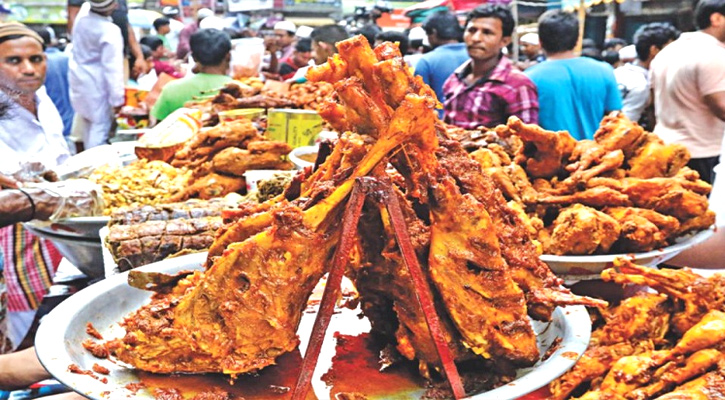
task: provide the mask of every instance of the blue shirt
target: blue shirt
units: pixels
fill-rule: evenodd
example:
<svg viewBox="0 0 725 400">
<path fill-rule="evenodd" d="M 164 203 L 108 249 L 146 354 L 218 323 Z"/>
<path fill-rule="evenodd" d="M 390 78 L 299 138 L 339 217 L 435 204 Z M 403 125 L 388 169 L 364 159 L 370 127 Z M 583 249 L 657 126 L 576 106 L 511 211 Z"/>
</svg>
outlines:
<svg viewBox="0 0 725 400">
<path fill-rule="evenodd" d="M 585 57 L 559 60 L 548 60 L 533 66 L 524 72 L 537 85 L 539 101 L 539 125 L 545 129 L 555 131 L 566 130 L 577 140 L 592 139 L 603 117 L 609 112 L 622 109 L 621 97 L 612 67 L 608 64 Z"/>
<path fill-rule="evenodd" d="M 442 45 L 423 55 L 418 61 L 415 67 L 415 74 L 421 76 L 426 84 L 427 84 L 434 90 L 439 101 L 442 103 L 445 99 L 443 91 L 443 85 L 448 78 L 453 74 L 456 69 L 469 59 L 468 52 L 465 43 L 455 43 Z M 440 112 L 442 116 L 442 110 Z"/>
<path fill-rule="evenodd" d="M 64 125 L 63 136 L 69 136 L 71 131 L 74 111 L 70 103 L 69 95 L 68 72 L 69 56 L 55 48 L 50 47 L 46 49 L 47 61 L 47 69 L 45 83 L 46 91 L 60 114 Z"/>
</svg>

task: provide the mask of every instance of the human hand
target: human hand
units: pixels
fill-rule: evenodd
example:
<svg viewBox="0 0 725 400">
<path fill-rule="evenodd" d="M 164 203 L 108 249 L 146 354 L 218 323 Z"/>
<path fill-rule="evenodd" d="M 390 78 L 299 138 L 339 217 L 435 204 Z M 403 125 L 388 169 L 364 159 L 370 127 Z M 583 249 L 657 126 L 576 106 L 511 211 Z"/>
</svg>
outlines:
<svg viewBox="0 0 725 400">
<path fill-rule="evenodd" d="M 103 211 L 103 199 L 101 195 L 102 189 L 97 184 L 85 179 L 70 179 L 64 181 L 29 185 L 26 187 L 39 190 L 38 197 L 39 201 L 36 201 L 36 218 L 55 220 L 75 217 L 101 215 Z"/>
<path fill-rule="evenodd" d="M 3 188 L 16 188 L 18 187 L 18 183 L 14 178 L 1 174 L 0 175 L 0 187 Z"/>
<path fill-rule="evenodd" d="M 136 58 L 134 62 L 134 64 L 132 68 L 132 72 L 134 76 L 138 76 L 142 74 L 145 70 L 146 66 L 146 61 L 142 58 Z"/>
</svg>

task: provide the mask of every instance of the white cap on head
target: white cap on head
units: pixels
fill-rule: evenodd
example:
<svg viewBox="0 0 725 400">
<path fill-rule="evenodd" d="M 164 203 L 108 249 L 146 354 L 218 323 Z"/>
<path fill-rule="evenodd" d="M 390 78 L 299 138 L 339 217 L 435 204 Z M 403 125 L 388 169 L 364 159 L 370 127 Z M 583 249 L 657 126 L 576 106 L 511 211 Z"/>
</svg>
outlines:
<svg viewBox="0 0 725 400">
<path fill-rule="evenodd" d="M 309 38 L 313 30 L 313 28 L 308 26 L 303 25 L 298 28 L 295 35 L 301 38 Z"/>
<path fill-rule="evenodd" d="M 215 16 L 210 16 L 203 19 L 199 23 L 199 29 L 216 29 L 221 30 L 227 26 L 227 22 L 223 18 Z"/>
<path fill-rule="evenodd" d="M 408 36 L 409 41 L 417 40 L 421 40 L 423 41 L 423 45 L 429 45 L 428 36 L 426 32 L 425 33 L 425 29 L 420 26 L 410 29 Z"/>
<path fill-rule="evenodd" d="M 214 13 L 211 9 L 207 8 L 202 8 L 197 11 L 197 19 L 199 19 L 200 20 L 214 15 Z"/>
<path fill-rule="evenodd" d="M 278 22 L 274 25 L 274 30 L 283 30 L 294 34 L 297 30 L 297 29 L 296 25 L 292 22 L 283 20 Z"/>
<path fill-rule="evenodd" d="M 632 60 L 636 58 L 637 54 L 635 45 L 629 45 L 620 49 L 618 52 L 620 60 Z"/>
<path fill-rule="evenodd" d="M 539 35 L 536 33 L 527 33 L 523 35 L 519 38 L 520 43 L 524 43 L 534 45 L 539 45 Z"/>
</svg>

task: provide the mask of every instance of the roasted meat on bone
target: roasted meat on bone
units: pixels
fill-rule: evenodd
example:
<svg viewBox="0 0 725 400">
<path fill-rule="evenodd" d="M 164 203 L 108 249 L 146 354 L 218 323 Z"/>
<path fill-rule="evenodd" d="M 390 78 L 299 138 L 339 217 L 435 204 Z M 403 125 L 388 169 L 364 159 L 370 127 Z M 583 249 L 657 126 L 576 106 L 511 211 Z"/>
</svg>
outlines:
<svg viewBox="0 0 725 400">
<path fill-rule="evenodd" d="M 361 35 L 337 44 L 340 53 L 308 73 L 309 80 L 333 82 L 337 93 L 322 103 L 319 113 L 333 126 L 347 129 L 326 161 L 299 185 L 299 196 L 280 196 L 238 215 L 239 219 L 220 230 L 205 270 L 179 282 L 171 295 L 157 295 L 153 301 L 125 319 L 126 336 L 107 344 L 113 355 L 134 367 L 154 372 L 221 372 L 233 375 L 255 371 L 275 363 L 276 357 L 297 347 L 297 327 L 311 291 L 326 269 L 340 237 L 339 219 L 357 177 L 372 176 L 388 182 L 399 182 L 398 193 L 408 203 L 409 229 L 425 232 L 416 251 L 438 303 L 437 308 L 458 360 L 480 357 L 516 365 L 531 365 L 539 359 L 535 336 L 526 314 L 547 320 L 556 305 L 581 304 L 600 306 L 605 303 L 575 296 L 558 286 L 560 282 L 539 259 L 523 225 L 490 179 L 459 145 L 442 135 L 435 108 L 438 104 L 429 87 L 412 74 L 389 43 L 373 51 Z M 392 309 L 393 324 L 399 327 L 393 339 L 404 356 L 438 367 L 418 311 L 403 313 L 411 304 L 411 284 L 396 282 L 396 290 L 380 291 L 371 275 L 381 265 L 367 266 L 384 258 L 390 269 L 399 266 L 397 250 L 386 228 L 386 212 L 368 207 L 366 212 L 381 216 L 376 231 L 358 231 L 362 244 L 368 242 L 366 251 L 351 256 L 350 274 L 358 283 L 363 306 L 372 309 L 382 300 Z M 383 167 L 391 163 L 403 179 L 394 179 Z M 387 271 L 391 279 L 407 279 L 402 271 Z M 369 255 L 371 248 L 383 253 Z"/>
</svg>

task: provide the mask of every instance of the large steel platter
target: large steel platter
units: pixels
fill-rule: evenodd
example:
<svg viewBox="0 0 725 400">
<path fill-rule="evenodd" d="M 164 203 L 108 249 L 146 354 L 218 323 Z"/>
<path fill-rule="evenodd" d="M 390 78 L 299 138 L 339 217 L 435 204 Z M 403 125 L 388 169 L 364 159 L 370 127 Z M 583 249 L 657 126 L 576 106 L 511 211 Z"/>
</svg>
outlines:
<svg viewBox="0 0 725 400">
<path fill-rule="evenodd" d="M 151 293 L 130 287 L 127 283 L 127 272 L 110 277 L 79 292 L 62 303 L 44 318 L 36 337 L 36 350 L 41 362 L 56 379 L 90 399 L 101 400 L 125 398 L 154 399 L 153 394 L 144 389 L 133 395 L 125 386 L 143 380 L 154 381 L 152 375 L 128 368 L 118 363 L 94 358 L 80 343 L 90 338 L 86 332 L 86 324 L 90 321 L 106 339 L 120 337 L 124 333 L 118 324 L 126 315 L 148 302 Z M 472 395 L 468 399 L 483 400 L 494 399 L 499 400 L 514 399 L 531 392 L 545 385 L 568 370 L 586 349 L 591 331 L 590 319 L 583 306 L 557 308 L 550 323 L 533 322 L 541 352 L 545 354 L 551 345 L 558 342 L 552 354 L 532 368 L 520 370 L 515 381 L 490 391 Z M 320 378 L 331 368 L 336 349 L 334 333 L 353 336 L 369 331 L 370 327 L 366 319 L 358 317 L 359 310 L 341 309 L 333 318 L 313 380 L 313 385 L 316 396 L 321 399 L 329 398 L 332 389 Z M 146 266 L 140 270 L 162 272 L 171 274 L 184 270 L 199 269 L 206 256 L 206 252 L 166 260 Z M 406 388 L 397 387 L 389 392 L 380 392 L 368 395 L 368 399 L 403 399 L 418 398 L 426 391 L 421 385 L 412 385 Z M 111 370 L 106 384 L 93 377 L 69 372 L 69 365 L 74 364 L 85 370 L 90 370 L 95 362 Z M 299 332 L 302 341 L 301 350 L 306 349 L 306 342 L 314 320 L 315 312 L 304 313 Z M 243 378 L 234 385 L 237 389 L 242 388 L 251 379 L 265 379 L 267 370 L 284 367 L 280 365 L 267 368 L 257 377 Z M 380 382 L 386 382 L 386 372 L 379 372 Z M 183 382 L 184 377 L 172 377 L 179 382 Z M 290 386 L 280 382 L 275 386 Z M 285 398 L 289 396 L 280 394 L 277 398 Z"/>
</svg>

